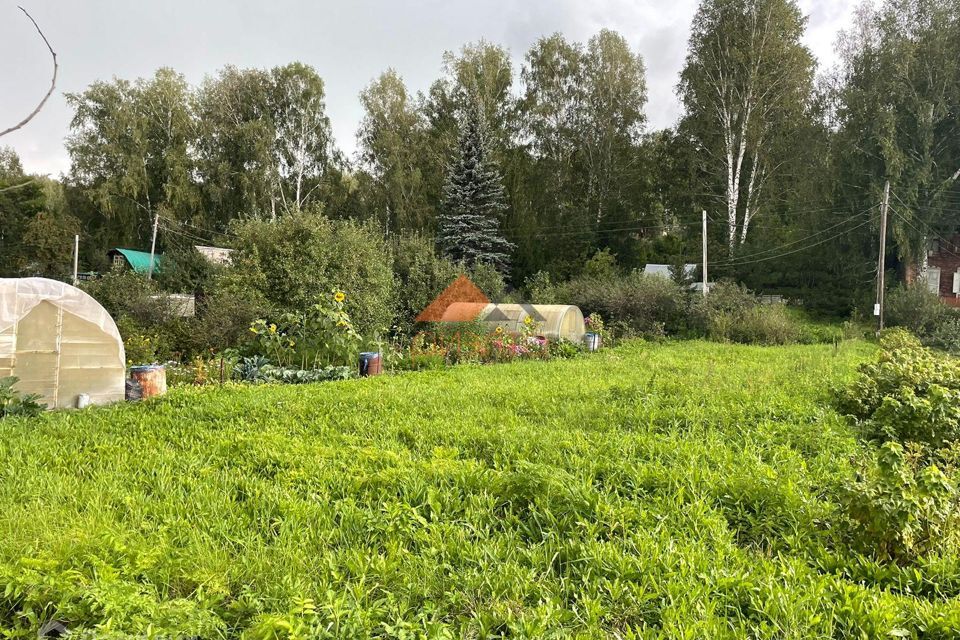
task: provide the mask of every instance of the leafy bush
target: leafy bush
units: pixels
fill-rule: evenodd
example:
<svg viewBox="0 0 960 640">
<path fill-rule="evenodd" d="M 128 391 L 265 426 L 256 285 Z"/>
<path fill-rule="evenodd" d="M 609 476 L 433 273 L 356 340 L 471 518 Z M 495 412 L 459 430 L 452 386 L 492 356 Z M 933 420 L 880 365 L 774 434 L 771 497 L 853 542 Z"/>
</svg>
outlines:
<svg viewBox="0 0 960 640">
<path fill-rule="evenodd" d="M 11 416 L 37 416 L 46 409 L 46 405 L 38 402 L 41 396 L 34 394 L 22 394 L 13 388 L 18 381 L 17 377 L 9 376 L 0 378 L 0 419 Z"/>
<path fill-rule="evenodd" d="M 758 305 L 739 316 L 734 316 L 727 332 L 728 339 L 732 341 L 747 344 L 780 345 L 791 344 L 797 342 L 800 335 L 800 330 L 797 324 L 789 315 L 783 305 Z"/>
<path fill-rule="evenodd" d="M 840 499 L 850 523 L 846 527 L 849 543 L 860 552 L 873 556 L 882 561 L 911 562 L 938 549 L 951 548 L 957 539 L 957 526 L 960 522 L 960 493 L 950 477 L 956 471 L 952 460 L 947 460 L 943 470 L 930 460 L 930 455 L 919 445 L 904 446 L 895 442 L 887 442 L 861 463 L 859 478 L 847 487 Z"/>
<path fill-rule="evenodd" d="M 256 348 L 259 353 L 281 368 L 296 367 L 302 370 L 311 370 L 330 365 L 350 365 L 356 362 L 362 339 L 353 326 L 350 317 L 345 310 L 346 295 L 336 290 L 301 312 L 284 313 L 274 323 L 260 318 L 249 329 L 256 337 Z"/>
<path fill-rule="evenodd" d="M 317 299 L 333 289 L 341 290 L 349 294 L 345 307 L 360 333 L 370 334 L 392 326 L 394 311 L 394 281 L 390 251 L 378 229 L 349 221 L 328 219 L 315 210 L 285 215 L 275 220 L 247 220 L 236 225 L 232 230 L 237 236 L 232 260 L 235 276 L 257 291 L 276 313 L 296 312 L 314 305 Z"/>
<path fill-rule="evenodd" d="M 561 359 L 569 359 L 574 358 L 580 355 L 584 352 L 584 346 L 580 344 L 562 338 L 558 340 L 551 341 L 548 345 L 550 357 Z"/>
<path fill-rule="evenodd" d="M 903 330 L 891 330 L 881 337 L 881 350 L 876 361 L 861 365 L 856 380 L 838 393 L 839 407 L 863 425 L 869 437 L 882 441 L 917 442 L 936 448 L 947 446 L 960 439 L 960 361 L 922 346 L 916 338 Z"/>
<path fill-rule="evenodd" d="M 129 316 L 121 315 L 116 320 L 117 327 L 123 341 L 126 361 L 128 365 L 139 365 L 155 363 L 162 359 L 158 351 L 161 346 L 161 342 L 156 333 L 146 333 L 135 320 Z"/>
<path fill-rule="evenodd" d="M 415 317 L 462 272 L 456 264 L 436 254 L 433 239 L 421 235 L 399 234 L 392 240 L 393 264 L 397 295 L 395 324 L 399 333 L 409 335 L 412 331 Z"/>
<path fill-rule="evenodd" d="M 960 318 L 954 317 L 950 317 L 939 323 L 926 338 L 925 343 L 929 346 L 940 349 L 954 355 L 960 355 Z"/>
<path fill-rule="evenodd" d="M 125 316 L 130 318 L 142 329 L 159 327 L 174 317 L 173 310 L 163 292 L 157 287 L 156 282 L 147 280 L 144 276 L 128 269 L 115 269 L 99 278 L 81 283 L 82 289 L 98 301 L 115 320 Z"/>
<path fill-rule="evenodd" d="M 552 281 L 549 272 L 543 271 L 539 271 L 528 278 L 524 285 L 525 295 L 526 299 L 535 304 L 560 304 L 564 303 L 558 298 L 558 288 Z"/>
<path fill-rule="evenodd" d="M 886 298 L 885 307 L 887 324 L 892 327 L 904 327 L 922 339 L 932 335 L 943 324 L 958 317 L 956 312 L 942 303 L 937 295 L 919 283 L 909 286 L 899 286 L 890 291 Z"/>
<path fill-rule="evenodd" d="M 694 296 L 690 309 L 690 325 L 694 332 L 717 341 L 726 341 L 750 344 L 781 345 L 801 341 L 803 334 L 800 324 L 782 304 L 762 305 L 759 298 L 739 284 L 721 282 L 712 287 L 707 296 Z"/>
<path fill-rule="evenodd" d="M 635 271 L 625 276 L 618 275 L 606 278 L 580 277 L 558 287 L 557 298 L 566 303 L 578 306 L 584 314 L 598 313 L 613 326 L 618 326 L 627 331 L 639 334 L 655 332 L 659 326 L 664 327 L 668 333 L 677 333 L 685 324 L 684 317 L 686 294 L 677 284 L 667 278 L 649 275 Z"/>
</svg>

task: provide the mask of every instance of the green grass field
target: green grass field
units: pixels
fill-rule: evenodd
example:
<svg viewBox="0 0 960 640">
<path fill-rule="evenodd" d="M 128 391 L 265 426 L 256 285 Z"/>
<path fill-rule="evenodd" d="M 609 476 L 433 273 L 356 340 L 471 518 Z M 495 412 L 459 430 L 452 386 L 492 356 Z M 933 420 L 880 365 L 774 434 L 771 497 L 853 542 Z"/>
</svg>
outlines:
<svg viewBox="0 0 960 640">
<path fill-rule="evenodd" d="M 576 360 L 473 367 L 316 385 L 180 389 L 160 401 L 0 423 L 0 637 L 35 638 L 38 624 L 55 617 L 93 637 L 408 638 L 742 638 L 957 637 L 960 617 L 956 568 L 932 566 L 879 575 L 830 549 L 835 488 L 852 474 L 850 457 L 860 447 L 853 431 L 830 407 L 830 387 L 848 378 L 873 349 L 865 343 L 767 348 L 691 342 L 656 344 L 638 342 Z"/>
</svg>

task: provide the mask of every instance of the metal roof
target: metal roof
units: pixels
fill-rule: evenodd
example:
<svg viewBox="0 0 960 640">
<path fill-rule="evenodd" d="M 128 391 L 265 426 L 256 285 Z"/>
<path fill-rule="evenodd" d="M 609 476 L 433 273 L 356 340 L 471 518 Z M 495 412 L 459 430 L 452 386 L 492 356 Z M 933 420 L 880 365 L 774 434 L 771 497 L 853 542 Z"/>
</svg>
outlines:
<svg viewBox="0 0 960 640">
<path fill-rule="evenodd" d="M 107 253 L 111 255 L 118 253 L 122 254 L 130 266 L 135 272 L 145 274 L 150 271 L 150 254 L 147 252 L 122 248 L 114 248 Z M 161 269 L 162 261 L 162 255 L 154 255 L 153 271 L 157 272 Z"/>
</svg>

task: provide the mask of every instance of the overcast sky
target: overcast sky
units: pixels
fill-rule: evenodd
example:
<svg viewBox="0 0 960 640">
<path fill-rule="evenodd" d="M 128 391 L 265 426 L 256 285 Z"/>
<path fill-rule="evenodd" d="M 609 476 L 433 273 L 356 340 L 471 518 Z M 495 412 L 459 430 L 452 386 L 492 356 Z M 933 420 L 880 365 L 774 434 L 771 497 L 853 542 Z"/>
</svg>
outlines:
<svg viewBox="0 0 960 640">
<path fill-rule="evenodd" d="M 40 115 L 22 130 L 0 139 L 0 145 L 14 146 L 28 171 L 57 175 L 69 169 L 69 159 L 63 145 L 71 115 L 62 93 L 80 91 L 97 79 L 148 77 L 157 67 L 172 66 L 194 84 L 228 63 L 242 67 L 269 67 L 297 60 L 314 66 L 326 82 L 328 111 L 338 145 L 351 155 L 355 149 L 355 133 L 362 114 L 357 95 L 361 89 L 388 66 L 397 69 L 412 90 L 424 90 L 439 76 L 442 52 L 482 38 L 506 46 L 513 56 L 516 77 L 525 52 L 537 38 L 560 30 L 568 39 L 584 41 L 601 28 L 617 29 L 644 58 L 647 69 L 649 128 L 671 126 L 681 111 L 674 89 L 685 56 L 686 40 L 698 0 L 318 0 L 296 2 L 288 0 L 214 0 L 130 2 L 123 0 L 20 0 L 42 27 L 61 60 L 57 91 Z M 42 42 L 12 0 L 0 0 L 0 129 L 14 124 L 33 108 L 48 86 L 51 62 Z M 855 5 L 855 0 L 798 0 L 809 21 L 806 43 L 825 67 L 834 63 L 833 47 L 838 30 L 847 26 Z"/>
</svg>

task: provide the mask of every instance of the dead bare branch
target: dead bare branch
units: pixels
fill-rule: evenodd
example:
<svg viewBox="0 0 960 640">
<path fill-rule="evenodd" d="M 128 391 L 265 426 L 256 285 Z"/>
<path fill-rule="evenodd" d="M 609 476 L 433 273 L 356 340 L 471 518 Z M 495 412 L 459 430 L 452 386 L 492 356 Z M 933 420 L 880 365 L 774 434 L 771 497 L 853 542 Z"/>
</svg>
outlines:
<svg viewBox="0 0 960 640">
<path fill-rule="evenodd" d="M 36 182 L 36 178 L 32 178 L 20 183 L 1 188 L 0 189 L 0 193 L 16 190 L 27 186 Z"/>
<path fill-rule="evenodd" d="M 29 114 L 21 121 L 13 126 L 0 132 L 0 138 L 21 128 L 31 121 L 41 110 L 55 89 L 58 69 L 57 55 L 37 23 L 31 15 L 21 6 L 17 7 L 22 11 L 33 24 L 51 54 L 53 63 L 53 72 L 50 87 L 45 95 L 33 111 Z"/>
</svg>

